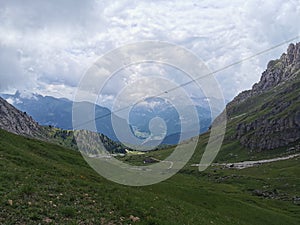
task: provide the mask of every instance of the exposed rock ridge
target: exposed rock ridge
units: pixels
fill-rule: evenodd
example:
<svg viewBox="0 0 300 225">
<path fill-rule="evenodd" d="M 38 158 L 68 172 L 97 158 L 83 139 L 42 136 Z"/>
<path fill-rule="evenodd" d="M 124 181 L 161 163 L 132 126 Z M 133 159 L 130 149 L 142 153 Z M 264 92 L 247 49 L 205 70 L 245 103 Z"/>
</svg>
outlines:
<svg viewBox="0 0 300 225">
<path fill-rule="evenodd" d="M 228 104 L 226 109 L 229 118 L 239 118 L 236 127 L 235 134 L 230 138 L 238 139 L 241 144 L 252 151 L 259 151 L 275 149 L 282 147 L 295 146 L 299 147 L 300 137 L 300 43 L 295 44 L 290 44 L 286 53 L 282 54 L 280 59 L 270 61 L 266 69 L 263 73 L 259 82 L 253 85 L 252 89 L 241 93 Z"/>
<path fill-rule="evenodd" d="M 16 134 L 31 137 L 40 137 L 41 135 L 42 129 L 37 122 L 34 121 L 31 117 L 26 114 L 26 112 L 22 112 L 17 109 L 13 106 L 8 103 L 3 99 L 0 96 L 0 128 L 9 132 L 15 133 Z"/>
<path fill-rule="evenodd" d="M 247 90 L 242 92 L 237 96 L 233 100 L 233 101 L 228 104 L 228 109 L 232 105 L 245 101 L 248 98 L 262 93 L 278 85 L 282 84 L 286 81 L 295 78 L 300 69 L 300 42 L 296 44 L 290 44 L 287 50 L 287 53 L 283 53 L 279 60 L 272 60 L 268 63 L 267 68 L 262 74 L 261 78 L 259 82 L 253 85 L 251 90 Z"/>
</svg>

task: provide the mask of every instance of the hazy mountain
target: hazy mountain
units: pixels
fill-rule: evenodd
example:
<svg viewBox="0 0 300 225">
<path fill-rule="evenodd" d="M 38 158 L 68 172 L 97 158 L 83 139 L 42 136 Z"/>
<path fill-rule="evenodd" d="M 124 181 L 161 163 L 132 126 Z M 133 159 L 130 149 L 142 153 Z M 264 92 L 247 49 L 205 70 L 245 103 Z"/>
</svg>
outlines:
<svg viewBox="0 0 300 225">
<path fill-rule="evenodd" d="M 72 106 L 73 102 L 67 99 L 61 98 L 56 98 L 49 96 L 43 96 L 35 94 L 24 94 L 17 91 L 14 95 L 4 94 L 1 96 L 13 105 L 20 110 L 25 112 L 34 118 L 39 124 L 44 125 L 49 125 L 63 129 L 68 130 L 73 130 L 72 121 Z M 105 135 L 114 140 L 117 140 L 117 138 L 112 127 L 111 120 L 111 113 L 109 109 L 96 105 L 95 109 L 96 121 L 97 131 L 100 133 Z M 118 120 L 123 120 L 120 118 L 114 117 Z M 87 102 L 84 104 L 92 104 Z"/>
<path fill-rule="evenodd" d="M 190 110 L 188 107 L 197 109 L 200 129 L 197 131 L 194 121 L 189 120 L 189 118 L 180 118 L 175 108 L 163 102 L 157 102 L 153 108 L 153 104 L 138 106 L 133 108 L 130 113 L 128 123 L 126 120 L 116 116 L 107 108 L 96 105 L 95 110 L 97 131 L 107 136 L 114 141 L 118 140 L 112 125 L 111 116 L 115 118 L 122 127 L 129 126 L 131 131 L 135 134 L 135 136 L 141 139 L 149 138 L 151 135 L 149 128 L 149 123 L 153 118 L 158 117 L 162 118 L 166 124 L 165 138 L 162 142 L 162 144 L 174 144 L 178 143 L 181 131 L 181 122 L 189 124 L 190 130 L 181 135 L 186 139 L 206 131 L 211 123 L 211 114 L 207 98 L 197 98 L 198 105 L 186 107 L 186 110 Z M 73 102 L 67 99 L 61 98 L 56 98 L 49 96 L 43 96 L 35 94 L 17 92 L 14 94 L 2 94 L 1 96 L 17 108 L 31 116 L 39 123 L 42 125 L 49 125 L 67 130 L 73 129 L 72 122 L 72 106 Z M 130 135 L 125 135 L 124 140 L 131 140 Z M 92 104 L 87 102 L 83 104 Z M 162 138 L 162 136 L 157 138 Z"/>
<path fill-rule="evenodd" d="M 37 94 L 25 93 L 17 91 L 14 95 L 2 94 L 2 97 L 6 99 L 10 103 L 20 110 L 26 112 L 34 118 L 38 122 L 43 125 L 50 125 L 64 129 L 71 130 L 72 128 L 72 112 L 72 102 L 67 99 L 60 98 L 60 99 L 48 96 L 42 96 Z"/>
<path fill-rule="evenodd" d="M 175 107 L 162 99 L 156 98 L 155 99 L 151 98 L 144 101 L 147 104 L 138 105 L 132 109 L 129 115 L 129 122 L 132 127 L 133 132 L 138 136 L 147 138 L 151 134 L 149 125 L 152 119 L 159 117 L 164 121 L 165 125 L 165 129 L 161 128 L 161 135 L 157 136 L 166 136 L 163 142 L 165 144 L 173 144 L 178 143 L 180 136 L 181 132 L 182 124 L 185 124 L 190 129 L 182 134 L 185 140 L 191 137 L 204 132 L 208 130 L 208 129 L 211 124 L 211 114 L 207 103 L 206 107 L 194 106 L 187 106 L 184 110 L 188 112 L 195 109 L 198 115 L 199 124 L 197 125 L 194 120 L 189 117 L 181 117 Z"/>
<path fill-rule="evenodd" d="M 74 132 L 70 130 L 64 130 L 50 126 L 42 126 L 38 124 L 35 120 L 25 112 L 23 112 L 17 109 L 2 98 L 0 96 L 0 129 L 2 129 L 12 133 L 28 137 L 42 140 L 50 142 L 64 146 L 73 149 L 77 149 L 76 138 L 75 140 Z M 114 153 L 125 153 L 125 147 L 121 144 L 110 139 L 106 136 L 102 134 L 89 132 L 89 134 L 96 138 L 100 139 L 104 145 L 107 151 Z M 83 141 L 88 141 L 86 140 L 80 140 Z M 79 132 L 84 132 L 83 130 Z"/>
</svg>

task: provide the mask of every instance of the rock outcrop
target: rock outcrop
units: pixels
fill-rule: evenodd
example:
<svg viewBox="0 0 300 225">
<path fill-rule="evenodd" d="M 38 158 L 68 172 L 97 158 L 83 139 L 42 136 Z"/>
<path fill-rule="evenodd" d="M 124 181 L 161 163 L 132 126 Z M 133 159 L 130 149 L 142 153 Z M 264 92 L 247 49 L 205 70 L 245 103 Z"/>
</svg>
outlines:
<svg viewBox="0 0 300 225">
<path fill-rule="evenodd" d="M 259 82 L 253 85 L 251 90 L 247 90 L 242 92 L 237 96 L 233 100 L 233 101 L 228 104 L 228 108 L 230 111 L 231 106 L 235 105 L 244 101 L 250 97 L 256 96 L 273 88 L 278 85 L 283 84 L 287 81 L 299 77 L 300 63 L 300 42 L 296 44 L 290 44 L 288 48 L 287 53 L 283 53 L 279 60 L 272 60 L 268 63 L 267 68 L 262 74 L 261 78 Z"/>
<path fill-rule="evenodd" d="M 31 137 L 41 137 L 42 135 L 42 129 L 37 122 L 36 122 L 29 116 L 28 116 L 26 112 L 22 112 L 17 109 L 0 97 L 0 129 L 6 130 L 6 131 L 20 135 Z"/>
<path fill-rule="evenodd" d="M 241 116 L 244 119 L 237 122 L 235 133 L 232 138 L 238 139 L 242 145 L 253 151 L 258 151 L 269 150 L 289 146 L 300 141 L 300 43 L 295 44 L 290 44 L 286 53 L 282 54 L 280 59 L 270 61 L 266 69 L 263 73 L 259 82 L 253 85 L 252 89 L 242 92 L 231 102 L 227 105 L 227 113 L 229 118 L 232 118 Z"/>
</svg>

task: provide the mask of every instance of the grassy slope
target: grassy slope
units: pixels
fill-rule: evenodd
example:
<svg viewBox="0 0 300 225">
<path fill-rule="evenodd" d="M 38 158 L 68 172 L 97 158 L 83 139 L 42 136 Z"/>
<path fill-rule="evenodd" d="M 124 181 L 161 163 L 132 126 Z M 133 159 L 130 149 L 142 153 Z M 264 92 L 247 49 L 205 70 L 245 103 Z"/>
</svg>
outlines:
<svg viewBox="0 0 300 225">
<path fill-rule="evenodd" d="M 208 170 L 203 173 L 198 173 L 195 168 L 187 167 L 174 177 L 162 183 L 146 187 L 128 187 L 119 185 L 106 180 L 99 176 L 87 165 L 78 152 L 70 150 L 51 144 L 14 135 L 0 130 L 0 224 L 36 224 L 40 222 L 44 224 L 46 218 L 50 218 L 53 224 L 100 224 L 117 223 L 126 224 L 132 223 L 129 219 L 130 214 L 141 218 L 139 224 L 263 224 L 299 224 L 300 207 L 294 204 L 290 200 L 286 201 L 273 199 L 264 199 L 251 194 L 251 190 L 265 188 L 270 189 L 277 188 L 279 193 L 285 194 L 288 200 L 293 195 L 299 194 L 299 163 L 296 159 L 262 166 L 259 170 L 254 168 L 241 171 L 221 170 Z M 8 200 L 13 200 L 13 205 L 8 204 Z"/>
</svg>

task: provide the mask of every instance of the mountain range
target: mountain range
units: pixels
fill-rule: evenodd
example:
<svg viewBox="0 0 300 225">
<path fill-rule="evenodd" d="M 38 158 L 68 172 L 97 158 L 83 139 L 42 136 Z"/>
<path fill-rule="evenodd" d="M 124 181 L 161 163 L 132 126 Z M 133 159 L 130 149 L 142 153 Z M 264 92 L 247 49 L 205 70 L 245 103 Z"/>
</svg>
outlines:
<svg viewBox="0 0 300 225">
<path fill-rule="evenodd" d="M 227 134 L 224 140 L 237 141 L 245 148 L 258 152 L 266 150 L 270 150 L 293 145 L 299 141 L 300 135 L 300 80 L 299 76 L 300 72 L 300 43 L 295 44 L 290 44 L 286 52 L 278 59 L 269 62 L 258 83 L 254 84 L 251 90 L 244 91 L 235 97 L 232 101 L 227 104 L 226 111 L 228 119 L 228 123 Z M 1 128 L 19 134 L 27 133 L 32 136 L 39 136 L 40 128 L 35 121 L 42 125 L 48 125 L 68 130 L 72 130 L 72 101 L 62 98 L 58 99 L 53 97 L 34 94 L 24 94 L 17 91 L 14 95 L 2 94 L 2 97 L 23 112 L 17 113 L 8 103 L 1 99 Z M 124 125 L 129 123 L 132 131 L 137 137 L 146 139 L 151 133 L 149 129 L 150 120 L 156 117 L 162 118 L 165 122 L 167 128 L 167 132 L 162 144 L 177 144 L 180 136 L 180 118 L 176 110 L 172 106 L 159 99 L 149 99 L 147 103 L 133 108 L 130 113 L 128 121 L 116 116 L 107 108 L 95 105 L 96 117 L 100 117 L 96 122 L 98 132 L 114 141 L 118 141 L 111 122 L 111 116 L 113 116 Z M 205 132 L 211 124 L 209 105 L 203 99 L 202 106 L 190 106 L 197 109 L 201 127 L 199 133 Z M 190 126 L 191 133 L 182 134 L 187 139 L 194 135 L 192 122 Z M 87 102 L 83 104 L 92 104 Z"/>
<path fill-rule="evenodd" d="M 57 144 L 74 150 L 78 150 L 75 136 L 74 131 L 70 130 L 65 130 L 51 126 L 43 126 L 38 123 L 30 116 L 25 112 L 19 110 L 0 97 L 0 129 L 2 129 L 15 134 L 24 136 L 30 138 L 38 139 L 44 141 Z M 113 141 L 106 136 L 102 134 L 98 133 L 90 133 L 101 140 L 105 147 L 108 152 L 113 153 L 125 153 L 125 146 L 118 142 Z"/>
<path fill-rule="evenodd" d="M 48 126 L 48 125 L 66 130 L 73 130 L 72 121 L 72 108 L 73 102 L 67 99 L 63 98 L 56 98 L 49 96 L 44 96 L 36 94 L 26 93 L 25 94 L 18 91 L 14 95 L 8 94 L 2 94 L 2 97 L 5 99 L 18 109 L 25 112 L 33 118 L 41 125 Z M 110 110 L 104 107 L 98 106 L 100 105 L 95 105 L 95 114 L 98 119 L 96 123 L 97 129 L 98 132 L 107 136 L 113 140 L 117 140 L 117 138 L 112 127 L 111 120 L 111 114 Z M 83 104 L 91 104 L 87 102 Z M 122 118 L 116 118 L 120 120 Z"/>
<path fill-rule="evenodd" d="M 200 130 L 197 130 L 194 121 L 188 121 L 188 118 L 181 120 L 176 110 L 163 102 L 156 99 L 154 100 L 157 103 L 153 109 L 150 102 L 146 105 L 136 107 L 131 110 L 128 121 L 117 116 L 107 108 L 95 104 L 95 114 L 97 131 L 115 141 L 119 141 L 113 128 L 111 117 L 116 120 L 118 124 L 122 124 L 125 126 L 129 126 L 131 131 L 137 138 L 145 140 L 151 136 L 151 132 L 149 129 L 149 123 L 152 118 L 159 117 L 165 121 L 166 125 L 166 130 L 165 134 L 155 138 L 160 140 L 161 144 L 177 144 L 180 138 L 181 132 L 181 122 L 190 124 L 188 125 L 191 129 L 191 132 L 186 132 L 182 134 L 184 139 L 191 138 L 193 135 L 202 133 L 208 130 L 212 120 L 209 105 L 205 99 L 206 98 L 196 100 L 202 105 L 189 106 L 197 108 Z M 72 119 L 72 110 L 73 102 L 64 98 L 56 98 L 49 96 L 45 96 L 29 93 L 22 93 L 18 91 L 14 94 L 2 94 L 0 95 L 18 109 L 25 112 L 40 124 L 45 126 L 49 125 L 66 130 L 73 130 Z M 155 140 L 149 140 L 148 145 L 154 144 Z M 86 102 L 82 104 L 93 104 Z M 131 140 L 129 136 L 125 138 Z M 220 112 L 222 109 L 218 109 Z"/>
</svg>

